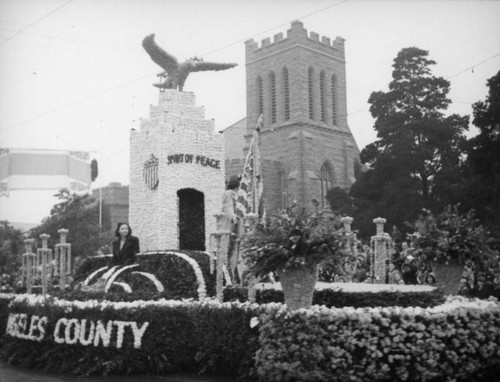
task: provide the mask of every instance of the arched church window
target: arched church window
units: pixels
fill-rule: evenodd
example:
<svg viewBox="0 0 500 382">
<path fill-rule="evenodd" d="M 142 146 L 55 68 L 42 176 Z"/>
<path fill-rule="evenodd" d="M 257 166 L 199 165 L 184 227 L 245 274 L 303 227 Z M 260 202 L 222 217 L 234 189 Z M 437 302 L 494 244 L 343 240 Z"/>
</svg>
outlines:
<svg viewBox="0 0 500 382">
<path fill-rule="evenodd" d="M 332 123 L 337 126 L 337 80 L 335 75 L 332 75 L 331 82 L 331 90 L 332 100 L 331 111 Z"/>
<path fill-rule="evenodd" d="M 257 99 L 258 105 L 258 114 L 256 115 L 260 115 L 264 113 L 264 109 L 263 90 L 263 82 L 261 77 L 259 76 L 257 79 L 257 93 L 258 101 Z"/>
<path fill-rule="evenodd" d="M 284 102 L 284 120 L 286 121 L 290 119 L 290 101 L 289 80 L 289 75 L 288 70 L 285 66 L 282 73 L 283 75 Z"/>
<path fill-rule="evenodd" d="M 320 92 L 321 112 L 321 120 L 322 122 L 326 122 L 326 76 L 324 71 L 321 71 L 320 76 Z"/>
<path fill-rule="evenodd" d="M 276 77 L 274 72 L 271 72 L 269 76 L 270 83 L 271 97 L 271 123 L 276 123 L 276 108 L 277 110 L 276 103 Z"/>
<path fill-rule="evenodd" d="M 324 163 L 320 170 L 320 182 L 321 192 L 320 190 L 321 198 L 321 204 L 322 208 L 326 208 L 328 205 L 328 203 L 326 199 L 327 191 L 333 187 L 333 182 L 330 169 L 326 162 Z"/>
<path fill-rule="evenodd" d="M 313 86 L 313 81 L 314 71 L 312 67 L 310 67 L 308 71 L 308 91 L 309 111 L 309 119 L 314 120 L 314 107 Z"/>
<path fill-rule="evenodd" d="M 280 181 L 281 201 L 281 208 L 286 210 L 287 206 L 287 179 L 286 179 L 284 170 L 280 170 L 279 173 Z"/>
</svg>

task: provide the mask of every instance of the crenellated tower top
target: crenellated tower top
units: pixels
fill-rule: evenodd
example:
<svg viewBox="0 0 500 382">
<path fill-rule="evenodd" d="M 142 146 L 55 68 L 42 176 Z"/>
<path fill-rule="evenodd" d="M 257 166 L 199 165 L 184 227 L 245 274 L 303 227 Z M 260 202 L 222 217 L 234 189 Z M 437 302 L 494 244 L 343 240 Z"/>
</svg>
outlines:
<svg viewBox="0 0 500 382">
<path fill-rule="evenodd" d="M 301 45 L 305 48 L 312 49 L 318 52 L 335 58 L 342 61 L 345 61 L 344 43 L 345 39 L 341 37 L 337 37 L 332 41 L 329 37 L 321 36 L 317 33 L 313 32 L 308 33 L 301 22 L 297 20 L 291 23 L 291 28 L 287 30 L 287 35 L 285 39 L 282 33 L 275 34 L 271 43 L 271 38 L 264 38 L 260 44 L 252 39 L 245 42 L 246 48 L 246 61 L 247 65 L 260 58 L 274 53 L 279 52 L 297 45 Z"/>
<path fill-rule="evenodd" d="M 302 22 L 294 21 L 285 33 L 279 33 L 258 43 L 253 40 L 246 41 L 246 77 L 247 99 L 246 137 L 250 137 L 261 115 L 263 116 L 263 125 L 260 131 L 260 154 L 264 163 L 280 163 L 279 167 L 268 166 L 263 172 L 266 206 L 271 210 L 285 208 L 293 201 L 306 208 L 312 208 L 311 199 L 319 200 L 321 207 L 325 208 L 327 190 L 335 186 L 346 189 L 355 181 L 354 164 L 358 162 L 359 151 L 348 125 L 347 114 L 345 40 L 339 36 L 333 39 L 306 30 Z"/>
</svg>

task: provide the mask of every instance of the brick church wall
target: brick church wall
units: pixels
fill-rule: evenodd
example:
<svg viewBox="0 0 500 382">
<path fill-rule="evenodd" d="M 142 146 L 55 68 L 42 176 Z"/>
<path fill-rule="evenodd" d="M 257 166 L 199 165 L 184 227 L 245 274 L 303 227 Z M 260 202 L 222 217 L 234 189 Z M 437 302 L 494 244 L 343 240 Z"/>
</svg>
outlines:
<svg viewBox="0 0 500 382">
<path fill-rule="evenodd" d="M 258 77 L 262 79 L 262 96 L 264 124 L 260 134 L 260 151 L 263 162 L 274 163 L 270 166 L 264 166 L 264 193 L 268 210 L 280 208 L 284 205 L 289 205 L 295 200 L 309 211 L 313 209 L 311 199 L 321 200 L 320 171 L 323 165 L 327 167 L 331 183 L 329 188 L 336 186 L 348 189 L 354 181 L 354 168 L 359 156 L 358 148 L 347 123 L 347 110 L 344 39 L 338 37 L 332 41 L 313 32 L 309 33 L 300 21 L 294 21 L 285 38 L 282 33 L 276 34 L 273 39 L 266 38 L 259 44 L 250 39 L 246 43 L 247 87 L 247 112 L 245 137 L 248 143 L 259 116 L 259 100 Z M 285 88 L 283 74 L 284 67 L 288 70 L 289 86 L 289 119 L 285 115 Z M 272 120 L 272 104 L 271 73 L 275 74 L 275 88 L 276 122 Z M 310 118 L 309 68 L 313 68 L 312 89 L 313 119 Z M 320 72 L 324 72 L 324 121 L 322 117 L 320 79 Z M 238 171 L 236 163 L 232 157 L 229 165 L 232 173 Z M 335 121 L 333 118 L 332 97 L 335 97 Z M 335 81 L 335 94 L 332 93 L 332 77 Z M 225 139 L 230 141 L 235 138 L 228 134 Z M 285 192 L 287 201 L 282 201 Z M 323 198 L 323 206 L 327 207 Z M 242 160 L 246 153 L 244 149 Z"/>
</svg>

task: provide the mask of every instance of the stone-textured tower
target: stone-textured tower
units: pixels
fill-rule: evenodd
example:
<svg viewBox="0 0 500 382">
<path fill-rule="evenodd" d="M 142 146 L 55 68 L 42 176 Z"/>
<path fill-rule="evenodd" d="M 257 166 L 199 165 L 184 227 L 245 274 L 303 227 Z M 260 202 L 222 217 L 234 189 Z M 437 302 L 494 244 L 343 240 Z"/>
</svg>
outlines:
<svg viewBox="0 0 500 382">
<path fill-rule="evenodd" d="M 327 190 L 336 186 L 348 189 L 354 181 L 355 165 L 359 160 L 359 150 L 347 123 L 346 82 L 344 39 L 338 37 L 332 41 L 313 32 L 309 34 L 300 21 L 294 21 L 284 39 L 282 33 L 275 35 L 272 43 L 268 37 L 259 45 L 252 40 L 246 41 L 247 115 L 247 136 L 251 134 L 261 112 L 264 117 L 264 126 L 260 135 L 260 148 L 263 161 L 264 195 L 268 210 L 285 207 L 295 200 L 309 211 L 313 210 L 312 199 L 318 200 L 322 208 L 328 207 L 325 196 Z"/>
<path fill-rule="evenodd" d="M 140 250 L 189 249 L 203 250 L 209 247 L 210 234 L 216 230 L 214 215 L 221 210 L 221 200 L 224 190 L 224 148 L 221 134 L 214 132 L 214 121 L 205 119 L 204 108 L 195 106 L 195 97 L 193 93 L 167 89 L 159 94 L 159 105 L 150 107 L 150 117 L 141 121 L 141 131 L 132 131 L 130 138 L 131 156 L 130 174 L 129 219 L 134 235 L 140 238 Z"/>
</svg>

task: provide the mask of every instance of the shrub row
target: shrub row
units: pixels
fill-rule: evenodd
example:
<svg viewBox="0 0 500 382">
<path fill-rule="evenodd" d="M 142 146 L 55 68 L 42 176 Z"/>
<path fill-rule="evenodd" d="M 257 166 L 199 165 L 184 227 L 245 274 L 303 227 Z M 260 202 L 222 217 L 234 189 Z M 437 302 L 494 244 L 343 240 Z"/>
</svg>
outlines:
<svg viewBox="0 0 500 382">
<path fill-rule="evenodd" d="M 398 380 L 425 381 L 488 380 L 500 371 L 500 306 L 497 301 L 471 301 L 454 298 L 439 306 L 432 308 L 347 308 L 339 309 L 314 306 L 312 310 L 301 310 L 290 313 L 283 309 L 262 316 L 256 366 L 258 376 L 268 381 L 394 381 Z"/>
<path fill-rule="evenodd" d="M 432 307 L 443 303 L 445 299 L 443 292 L 437 288 L 431 292 L 409 292 L 391 291 L 374 293 L 368 292 L 346 292 L 341 290 L 323 289 L 314 291 L 313 302 L 314 305 L 324 305 L 327 307 L 336 307 L 340 308 L 348 306 L 357 308 L 360 307 L 386 307 L 393 306 L 408 307 L 412 306 L 427 307 Z M 274 289 L 256 289 L 256 302 L 260 304 L 275 302 L 284 303 L 283 291 Z M 248 300 L 248 288 L 227 286 L 224 291 L 224 301 L 238 301 L 243 302 Z"/>
<path fill-rule="evenodd" d="M 280 304 L 218 303 L 214 300 L 194 301 L 176 301 L 170 300 L 119 302 L 91 300 L 85 301 L 69 301 L 51 297 L 0 294 L 0 359 L 22 367 L 61 373 L 92 374 L 164 374 L 177 371 L 194 371 L 211 374 L 254 375 L 265 381 L 384 381 L 405 380 L 418 381 L 487 380 L 500 372 L 500 304 L 495 300 L 469 300 L 462 297 L 449 298 L 445 303 L 431 308 L 394 307 L 362 308 L 331 308 L 315 306 L 310 310 L 301 310 L 290 313 Z"/>
<path fill-rule="evenodd" d="M 40 296 L 28 295 L 0 295 L 0 359 L 15 365 L 38 370 L 85 375 L 96 374 L 162 374 L 179 371 L 192 371 L 215 374 L 247 375 L 253 366 L 253 357 L 258 347 L 258 329 L 249 327 L 251 318 L 259 315 L 265 309 L 256 305 L 233 303 L 219 304 L 213 300 L 197 301 L 175 301 L 171 300 L 120 302 L 98 301 L 67 301 L 52 297 L 44 299 Z M 138 335 L 134 334 L 133 325 L 136 332 L 145 329 L 137 348 Z"/>
</svg>

